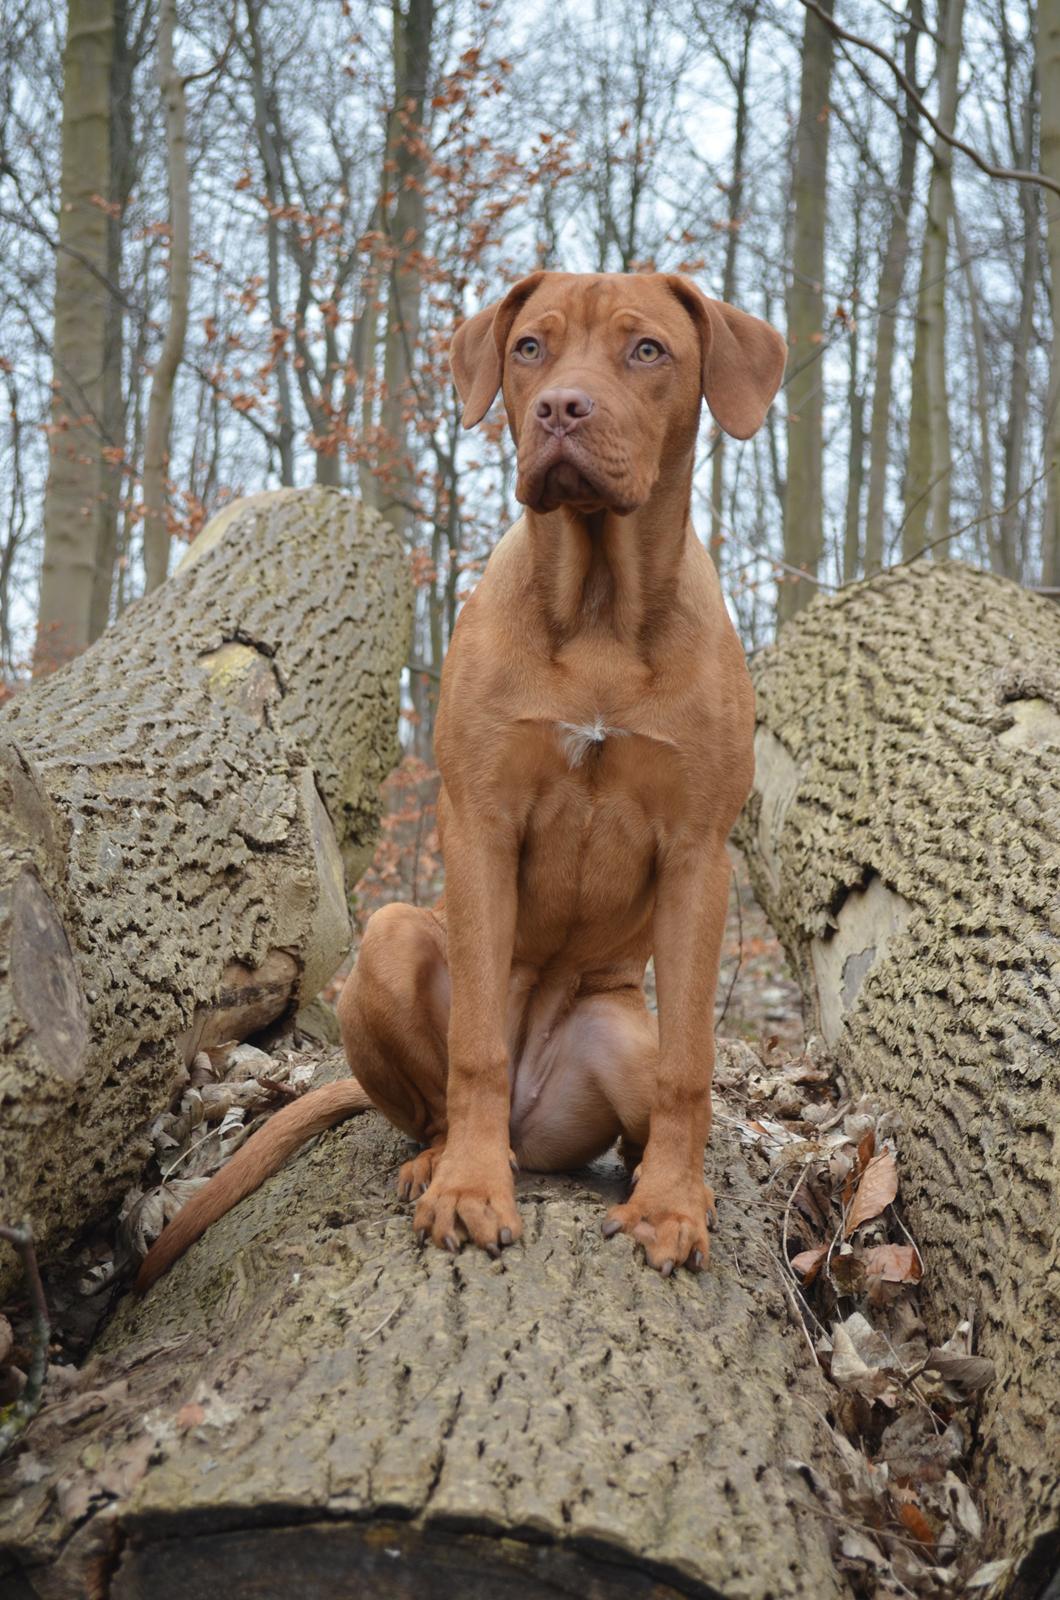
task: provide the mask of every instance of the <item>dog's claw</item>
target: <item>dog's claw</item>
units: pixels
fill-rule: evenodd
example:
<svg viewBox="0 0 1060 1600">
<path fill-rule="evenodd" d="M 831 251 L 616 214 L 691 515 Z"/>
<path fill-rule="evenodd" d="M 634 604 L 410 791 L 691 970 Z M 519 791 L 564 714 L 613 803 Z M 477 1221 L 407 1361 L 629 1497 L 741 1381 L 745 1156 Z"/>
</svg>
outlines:
<svg viewBox="0 0 1060 1600">
<path fill-rule="evenodd" d="M 511 1230 L 507 1226 L 500 1228 L 499 1235 L 500 1242 L 502 1246 L 508 1246 L 513 1242 Z"/>
<path fill-rule="evenodd" d="M 601 1231 L 605 1238 L 610 1238 L 617 1234 L 621 1229 L 622 1225 L 618 1219 L 610 1218 L 603 1222 Z"/>
<path fill-rule="evenodd" d="M 423 1228 L 416 1231 L 416 1237 L 417 1245 L 422 1248 L 425 1244 L 428 1236 L 428 1230 Z"/>
<path fill-rule="evenodd" d="M 501 1252 L 500 1248 L 497 1244 L 489 1243 L 484 1246 L 488 1255 L 493 1259 L 499 1259 Z"/>
<path fill-rule="evenodd" d="M 459 1243 L 453 1234 L 447 1233 L 444 1237 L 444 1243 L 445 1247 L 450 1253 L 455 1254 L 459 1252 Z"/>
<path fill-rule="evenodd" d="M 668 1258 L 662 1265 L 660 1270 L 662 1277 L 667 1278 L 672 1274 L 674 1267 L 674 1262 L 672 1258 Z"/>
<path fill-rule="evenodd" d="M 703 1255 L 701 1251 L 697 1249 L 693 1251 L 689 1261 L 689 1265 L 692 1270 L 697 1272 L 701 1270 L 703 1263 Z"/>
</svg>

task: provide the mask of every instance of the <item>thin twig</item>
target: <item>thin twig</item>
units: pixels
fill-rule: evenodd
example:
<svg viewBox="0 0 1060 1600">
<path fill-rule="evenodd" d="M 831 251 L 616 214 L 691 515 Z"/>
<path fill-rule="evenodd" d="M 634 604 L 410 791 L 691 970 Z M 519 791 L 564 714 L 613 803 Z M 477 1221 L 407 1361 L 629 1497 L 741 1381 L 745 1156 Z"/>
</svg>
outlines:
<svg viewBox="0 0 1060 1600">
<path fill-rule="evenodd" d="M 738 916 L 738 949 L 736 963 L 721 1012 L 715 1027 L 715 1032 L 719 1031 L 724 1023 L 737 980 L 742 966 L 743 954 L 743 929 L 742 900 L 738 875 L 734 873 L 733 878 Z"/>
<path fill-rule="evenodd" d="M 1042 173 L 996 166 L 986 161 L 974 148 L 958 138 L 944 127 L 932 113 L 898 63 L 885 49 L 869 39 L 843 29 L 815 0 L 800 0 L 801 4 L 819 18 L 835 37 L 868 50 L 887 65 L 911 102 L 943 141 L 966 155 L 987 175 L 1003 180 L 1037 184 L 1060 195 L 1060 182 Z"/>
<path fill-rule="evenodd" d="M 28 1287 L 32 1314 L 33 1343 L 25 1388 L 20 1396 L 9 1406 L 0 1411 L 0 1457 L 22 1432 L 39 1409 L 44 1387 L 51 1331 L 48 1308 L 36 1256 L 31 1225 L 27 1219 L 20 1228 L 0 1224 L 0 1238 L 7 1240 L 19 1254 Z"/>
</svg>

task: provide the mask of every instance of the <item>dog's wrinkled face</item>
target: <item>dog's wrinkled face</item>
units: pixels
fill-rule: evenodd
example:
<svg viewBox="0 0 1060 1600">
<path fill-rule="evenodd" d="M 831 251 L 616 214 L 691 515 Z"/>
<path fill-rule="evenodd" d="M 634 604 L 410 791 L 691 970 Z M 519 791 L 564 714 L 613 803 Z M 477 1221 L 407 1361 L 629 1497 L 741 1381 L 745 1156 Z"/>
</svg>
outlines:
<svg viewBox="0 0 1060 1600">
<path fill-rule="evenodd" d="M 537 273 L 515 285 L 505 299 L 462 324 L 454 339 L 450 356 L 468 427 L 480 421 L 502 387 L 511 430 L 518 447 L 517 499 L 535 511 L 548 512 L 563 504 L 585 514 L 606 510 L 625 516 L 648 501 L 664 462 L 692 456 L 703 394 L 723 429 L 746 438 L 759 427 L 783 373 L 785 342 L 768 324 L 706 297 L 688 280 L 665 274 L 612 275 Z"/>
</svg>

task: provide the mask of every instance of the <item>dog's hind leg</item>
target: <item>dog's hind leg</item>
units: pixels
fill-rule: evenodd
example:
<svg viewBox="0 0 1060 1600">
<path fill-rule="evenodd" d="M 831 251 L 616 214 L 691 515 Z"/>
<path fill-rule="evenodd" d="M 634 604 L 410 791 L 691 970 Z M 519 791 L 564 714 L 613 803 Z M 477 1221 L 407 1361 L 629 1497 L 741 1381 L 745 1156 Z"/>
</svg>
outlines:
<svg viewBox="0 0 1060 1600">
<path fill-rule="evenodd" d="M 430 1183 L 434 1165 L 445 1146 L 449 987 L 443 914 L 395 902 L 377 910 L 369 920 L 355 966 L 344 985 L 337 1007 L 345 1050 L 352 1073 L 387 1119 L 426 1148 L 401 1166 L 396 1184 L 403 1198 L 417 1198 Z"/>
</svg>

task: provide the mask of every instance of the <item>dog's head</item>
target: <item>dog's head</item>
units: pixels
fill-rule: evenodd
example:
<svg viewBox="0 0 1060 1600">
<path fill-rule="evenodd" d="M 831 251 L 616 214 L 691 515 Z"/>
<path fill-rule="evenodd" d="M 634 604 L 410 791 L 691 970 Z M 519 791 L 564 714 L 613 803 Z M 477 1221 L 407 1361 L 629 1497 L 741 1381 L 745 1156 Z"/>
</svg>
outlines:
<svg viewBox="0 0 1060 1600">
<path fill-rule="evenodd" d="M 456 331 L 449 354 L 467 428 L 481 422 L 501 388 L 518 455 L 517 499 L 537 512 L 565 505 L 586 513 L 605 510 L 627 515 L 648 501 L 664 462 L 691 454 L 703 397 L 723 431 L 743 440 L 759 429 L 781 380 L 787 351 L 783 338 L 770 325 L 725 303 L 707 298 L 691 281 L 674 274 L 575 274 L 537 272 L 516 283 L 502 300 L 472 317 Z"/>
</svg>

